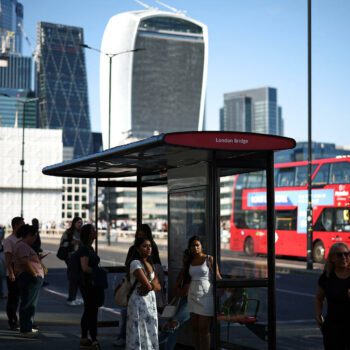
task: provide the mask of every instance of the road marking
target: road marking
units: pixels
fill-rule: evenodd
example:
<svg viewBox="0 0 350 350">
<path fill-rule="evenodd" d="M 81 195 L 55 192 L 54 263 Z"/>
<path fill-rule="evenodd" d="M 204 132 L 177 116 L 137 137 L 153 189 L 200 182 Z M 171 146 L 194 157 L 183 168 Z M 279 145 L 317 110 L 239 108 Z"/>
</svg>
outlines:
<svg viewBox="0 0 350 350">
<path fill-rule="evenodd" d="M 277 324 L 281 325 L 288 324 L 296 324 L 309 323 L 316 324 L 314 319 L 303 319 L 301 320 L 291 320 L 281 321 L 277 321 Z"/>
<path fill-rule="evenodd" d="M 68 295 L 69 294 L 59 292 L 50 288 L 45 287 L 44 290 L 47 292 L 61 297 L 67 299 Z M 110 308 L 103 306 L 99 308 L 103 310 L 104 310 L 113 314 L 119 315 L 121 310 L 115 309 Z"/>
<path fill-rule="evenodd" d="M 277 292 L 281 292 L 290 294 L 303 296 L 310 297 L 314 298 L 315 296 L 315 294 L 305 293 L 288 290 L 282 289 L 276 289 Z"/>
</svg>

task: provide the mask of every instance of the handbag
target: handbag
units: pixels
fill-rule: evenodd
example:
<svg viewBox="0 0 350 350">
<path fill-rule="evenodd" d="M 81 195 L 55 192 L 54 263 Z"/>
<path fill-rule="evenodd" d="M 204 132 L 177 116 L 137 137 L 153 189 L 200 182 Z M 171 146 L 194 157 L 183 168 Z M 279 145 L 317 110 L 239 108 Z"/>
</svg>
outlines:
<svg viewBox="0 0 350 350">
<path fill-rule="evenodd" d="M 59 246 L 56 256 L 59 257 L 57 258 L 64 261 L 67 260 L 69 252 L 69 247 Z"/>
<path fill-rule="evenodd" d="M 132 286 L 130 280 L 125 276 L 122 281 L 116 288 L 114 294 L 114 299 L 117 306 L 123 307 L 127 307 L 129 298 L 131 295 L 136 285 L 137 281 L 136 279 L 134 283 Z"/>
<path fill-rule="evenodd" d="M 103 268 L 99 266 L 93 268 L 92 275 L 92 284 L 96 287 L 106 289 L 108 288 L 108 282 L 107 273 L 106 269 Z"/>
<path fill-rule="evenodd" d="M 163 318 L 170 319 L 174 317 L 177 311 L 181 298 L 179 297 L 174 297 L 169 304 L 166 305 L 163 310 L 161 316 Z"/>
</svg>

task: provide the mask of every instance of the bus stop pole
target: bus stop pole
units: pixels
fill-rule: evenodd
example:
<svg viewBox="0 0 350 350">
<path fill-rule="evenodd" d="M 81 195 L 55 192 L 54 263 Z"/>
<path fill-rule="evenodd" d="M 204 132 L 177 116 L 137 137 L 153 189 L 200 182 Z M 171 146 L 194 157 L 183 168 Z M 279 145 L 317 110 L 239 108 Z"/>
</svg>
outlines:
<svg viewBox="0 0 350 350">
<path fill-rule="evenodd" d="M 141 175 L 137 175 L 137 214 L 137 228 L 139 228 L 141 226 L 142 222 L 142 177 Z"/>
<path fill-rule="evenodd" d="M 267 157 L 266 177 L 267 195 L 267 225 L 268 267 L 268 350 L 276 350 L 276 303 L 275 280 L 275 205 L 274 182 L 274 155 L 272 151 L 269 151 Z"/>
</svg>

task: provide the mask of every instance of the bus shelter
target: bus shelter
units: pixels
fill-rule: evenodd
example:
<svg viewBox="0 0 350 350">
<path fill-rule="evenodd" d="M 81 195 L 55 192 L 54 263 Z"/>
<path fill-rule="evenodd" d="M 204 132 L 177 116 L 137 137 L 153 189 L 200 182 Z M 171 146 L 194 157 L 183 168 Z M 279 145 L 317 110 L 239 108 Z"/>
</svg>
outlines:
<svg viewBox="0 0 350 350">
<path fill-rule="evenodd" d="M 222 280 L 214 280 L 215 320 L 213 327 L 213 344 L 216 349 L 276 349 L 275 251 L 274 176 L 274 152 L 295 147 L 295 141 L 291 138 L 251 133 L 229 132 L 180 132 L 157 135 L 146 139 L 116 147 L 77 159 L 45 167 L 42 173 L 49 175 L 66 177 L 91 178 L 96 180 L 96 198 L 99 187 L 135 187 L 137 191 L 137 225 L 142 224 L 142 188 L 148 186 L 166 185 L 168 190 L 168 290 L 171 291 L 176 277 L 182 266 L 182 252 L 187 246 L 188 239 L 194 235 L 199 235 L 202 239 L 205 252 L 213 256 L 222 276 Z M 235 253 L 223 244 L 222 236 L 225 231 L 221 217 L 224 206 L 232 204 L 232 193 L 223 191 L 225 181 L 230 181 L 235 174 L 258 172 L 266 172 L 266 233 L 267 255 L 256 263 L 253 258 L 247 259 L 240 252 Z M 192 339 L 190 327 L 182 329 L 182 338 L 187 342 Z M 98 221 L 96 199 L 96 222 Z"/>
</svg>

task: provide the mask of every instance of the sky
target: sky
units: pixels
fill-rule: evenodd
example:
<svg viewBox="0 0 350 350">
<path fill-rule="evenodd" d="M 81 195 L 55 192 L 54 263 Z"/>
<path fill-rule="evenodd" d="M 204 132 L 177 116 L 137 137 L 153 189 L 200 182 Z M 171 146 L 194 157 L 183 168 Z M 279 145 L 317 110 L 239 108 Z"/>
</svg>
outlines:
<svg viewBox="0 0 350 350">
<path fill-rule="evenodd" d="M 177 9 L 186 11 L 186 15 L 207 25 L 209 34 L 209 54 L 206 108 L 206 129 L 211 130 L 219 130 L 219 110 L 223 105 L 223 93 L 267 86 L 275 87 L 278 91 L 278 103 L 282 107 L 285 126 L 285 136 L 294 138 L 298 141 L 307 141 L 308 98 L 307 31 L 307 0 L 163 0 L 169 5 Z M 349 133 L 350 119 L 349 107 L 350 93 L 349 85 L 350 71 L 350 0 L 314 0 L 312 8 L 312 137 L 314 141 L 334 143 L 338 145 L 350 145 Z M 103 33 L 108 21 L 113 15 L 123 12 L 143 9 L 141 5 L 132 0 L 20 0 L 24 7 L 24 29 L 31 45 L 23 41 L 24 54 L 29 55 L 34 51 L 36 40 L 36 26 L 39 21 L 43 21 L 81 27 L 84 29 L 85 44 L 95 48 L 100 48 Z M 100 131 L 99 104 L 99 54 L 91 50 L 86 50 L 90 114 L 93 131 Z M 143 0 L 147 5 L 164 10 L 166 9 L 152 0 Z"/>
</svg>

